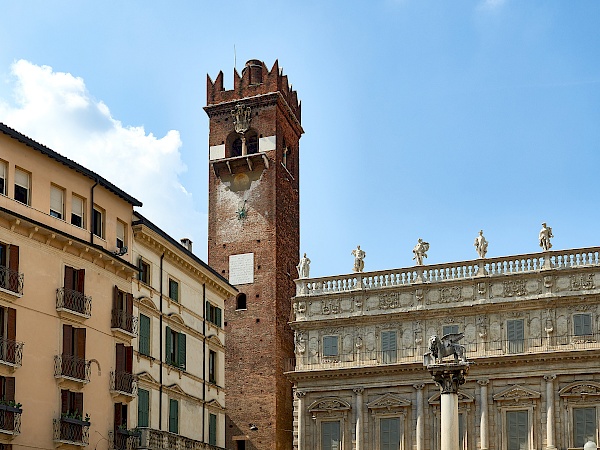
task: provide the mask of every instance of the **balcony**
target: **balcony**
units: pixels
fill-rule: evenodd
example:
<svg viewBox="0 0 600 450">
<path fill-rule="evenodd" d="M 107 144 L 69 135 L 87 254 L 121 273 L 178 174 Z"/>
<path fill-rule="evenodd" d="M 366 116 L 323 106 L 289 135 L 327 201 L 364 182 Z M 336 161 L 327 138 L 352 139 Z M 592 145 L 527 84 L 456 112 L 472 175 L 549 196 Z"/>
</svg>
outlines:
<svg viewBox="0 0 600 450">
<path fill-rule="evenodd" d="M 139 446 L 140 436 L 140 432 L 136 430 L 131 430 L 119 428 L 115 431 L 109 431 L 109 450 L 136 450 Z"/>
<path fill-rule="evenodd" d="M 81 385 L 89 383 L 91 370 L 89 361 L 75 356 L 62 354 L 64 355 L 55 355 L 55 361 L 54 370 L 55 378 L 59 379 L 59 381 L 73 381 Z"/>
<path fill-rule="evenodd" d="M 87 296 L 80 292 L 71 289 L 59 288 L 57 291 L 57 302 L 56 307 L 57 311 L 73 318 L 82 318 L 86 319 L 91 316 L 92 298 L 91 296 Z"/>
<path fill-rule="evenodd" d="M 465 343 L 460 342 L 465 348 L 466 359 L 475 361 L 488 358 L 539 354 L 543 358 L 544 353 L 552 353 L 554 357 L 563 352 L 566 358 L 568 353 L 595 350 L 600 350 L 600 333 L 588 335 L 568 335 L 520 339 L 488 341 Z M 362 351 L 334 356 L 312 355 L 304 355 L 288 360 L 285 370 L 287 372 L 296 372 L 381 366 L 388 366 L 394 364 L 423 364 L 423 354 L 429 351 L 426 345 L 421 347 L 401 348 L 391 351 Z"/>
<path fill-rule="evenodd" d="M 128 402 L 134 398 L 137 394 L 137 377 L 131 373 L 111 371 L 110 374 L 110 390 L 112 395 L 118 400 Z"/>
<path fill-rule="evenodd" d="M 111 316 L 111 330 L 115 333 L 122 333 L 129 337 L 135 337 L 138 332 L 138 318 L 130 314 L 125 311 L 118 309 L 113 309 Z"/>
<path fill-rule="evenodd" d="M 54 430 L 53 439 L 55 443 L 59 445 L 64 444 L 79 446 L 87 446 L 89 443 L 89 431 L 90 423 L 91 422 L 79 419 L 66 417 L 62 417 L 59 419 L 54 419 Z"/>
<path fill-rule="evenodd" d="M 0 289 L 21 296 L 23 293 L 24 275 L 7 267 L 0 265 Z"/>
<path fill-rule="evenodd" d="M 225 450 L 224 448 L 215 446 L 195 440 L 176 434 L 165 431 L 148 428 L 138 428 L 140 435 L 140 449 L 157 450 L 170 450 L 174 449 L 185 450 Z"/>
<path fill-rule="evenodd" d="M 14 402 L 9 402 L 9 404 L 0 404 L 0 434 L 8 435 L 11 438 L 20 434 L 21 418 L 22 410 L 19 404 L 14 404 Z"/>
<path fill-rule="evenodd" d="M 16 368 L 21 367 L 22 361 L 23 343 L 8 339 L 0 338 L 0 364 L 11 367 L 12 369 Z"/>
</svg>

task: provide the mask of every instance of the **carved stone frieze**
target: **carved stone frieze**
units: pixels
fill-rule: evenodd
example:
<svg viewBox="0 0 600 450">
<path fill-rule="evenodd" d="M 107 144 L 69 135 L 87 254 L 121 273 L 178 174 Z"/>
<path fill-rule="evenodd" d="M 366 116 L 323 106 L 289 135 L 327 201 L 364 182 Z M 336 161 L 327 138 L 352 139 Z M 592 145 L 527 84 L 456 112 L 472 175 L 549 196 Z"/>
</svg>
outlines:
<svg viewBox="0 0 600 450">
<path fill-rule="evenodd" d="M 324 315 L 335 314 L 339 314 L 340 312 L 340 304 L 339 299 L 335 299 L 335 300 L 324 301 L 322 304 L 322 312 Z"/>
<path fill-rule="evenodd" d="M 594 273 L 585 274 L 570 275 L 570 289 L 574 291 L 586 290 L 595 289 L 594 278 Z"/>
<path fill-rule="evenodd" d="M 393 293 L 387 293 L 379 295 L 379 308 L 384 310 L 389 309 L 394 309 L 400 307 L 400 298 L 399 300 L 400 294 L 397 292 Z"/>
<path fill-rule="evenodd" d="M 372 401 L 367 404 L 367 408 L 373 412 L 373 413 L 384 410 L 386 412 L 396 412 L 411 405 L 411 400 L 406 400 L 394 394 L 388 393 Z"/>
<path fill-rule="evenodd" d="M 526 295 L 527 291 L 525 285 L 525 280 L 521 279 L 517 279 L 515 280 L 507 280 L 503 281 L 503 294 L 505 297 L 522 296 Z"/>
<path fill-rule="evenodd" d="M 493 396 L 494 401 L 503 402 L 508 402 L 517 403 L 525 401 L 532 401 L 540 398 L 541 394 L 531 389 L 518 385 L 513 385 L 502 391 Z"/>
<path fill-rule="evenodd" d="M 462 296 L 462 291 L 461 287 L 457 286 L 450 287 L 440 288 L 440 300 L 442 303 L 457 302 L 461 300 Z"/>
<path fill-rule="evenodd" d="M 346 411 L 352 409 L 349 403 L 339 398 L 335 397 L 329 397 L 322 399 L 318 400 L 309 406 L 308 410 L 311 412 L 323 412 L 342 411 Z"/>
</svg>

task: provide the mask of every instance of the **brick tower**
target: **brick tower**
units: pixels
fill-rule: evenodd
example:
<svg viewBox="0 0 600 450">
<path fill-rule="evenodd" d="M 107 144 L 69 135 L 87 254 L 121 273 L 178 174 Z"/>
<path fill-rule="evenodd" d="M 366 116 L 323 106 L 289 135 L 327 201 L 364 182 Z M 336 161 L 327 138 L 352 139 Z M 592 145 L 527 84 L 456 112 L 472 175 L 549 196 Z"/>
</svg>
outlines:
<svg viewBox="0 0 600 450">
<path fill-rule="evenodd" d="M 239 289 L 240 295 L 225 302 L 226 358 L 226 448 L 235 450 L 292 449 L 292 417 L 293 409 L 291 385 L 283 375 L 287 363 L 294 355 L 293 335 L 288 325 L 291 299 L 295 294 L 296 265 L 299 257 L 299 141 L 302 134 L 300 107 L 296 92 L 292 91 L 276 60 L 270 72 L 262 61 L 251 60 L 246 63 L 241 76 L 234 69 L 234 89 L 225 91 L 223 85 L 223 72 L 219 73 L 214 82 L 207 76 L 207 105 L 205 109 L 210 121 L 209 148 L 209 206 L 208 251 L 209 264 Z"/>
</svg>

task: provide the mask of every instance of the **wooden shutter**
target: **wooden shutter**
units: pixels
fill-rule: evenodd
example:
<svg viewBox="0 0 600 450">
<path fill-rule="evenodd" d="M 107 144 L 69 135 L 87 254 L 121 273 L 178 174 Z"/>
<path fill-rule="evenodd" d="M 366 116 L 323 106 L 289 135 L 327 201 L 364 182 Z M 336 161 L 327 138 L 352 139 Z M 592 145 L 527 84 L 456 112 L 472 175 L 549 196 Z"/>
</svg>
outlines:
<svg viewBox="0 0 600 450">
<path fill-rule="evenodd" d="M 84 416 L 83 399 L 83 393 L 70 393 L 73 397 L 74 401 L 73 400 L 74 406 L 74 410 L 83 417 Z"/>
<path fill-rule="evenodd" d="M 123 295 L 125 295 L 125 310 L 128 316 L 129 317 L 133 316 L 133 294 L 129 293 Z"/>
<path fill-rule="evenodd" d="M 400 437 L 399 428 L 399 418 L 384 418 L 380 419 L 380 450 L 398 450 L 399 448 Z"/>
<path fill-rule="evenodd" d="M 83 294 L 84 294 L 85 270 L 86 269 L 80 269 L 79 271 L 78 269 L 77 284 L 77 291 Z"/>
<path fill-rule="evenodd" d="M 115 285 L 113 288 L 113 311 L 118 311 L 119 309 L 119 304 L 118 300 L 119 296 L 119 290 L 117 286 Z"/>
<path fill-rule="evenodd" d="M 215 306 L 216 318 L 215 323 L 218 327 L 222 327 L 221 316 L 222 318 L 222 312 L 220 308 L 216 307 Z"/>
<path fill-rule="evenodd" d="M 213 414 L 209 414 L 209 445 L 217 446 L 216 445 L 217 422 L 217 416 Z"/>
<path fill-rule="evenodd" d="M 172 336 L 170 327 L 166 326 L 165 347 L 165 354 L 166 356 L 165 361 L 166 363 L 171 364 L 171 360 L 172 344 L 173 346 L 172 340 Z"/>
<path fill-rule="evenodd" d="M 179 367 L 185 369 L 186 365 L 186 335 L 179 332 L 178 337 L 178 363 Z"/>
<path fill-rule="evenodd" d="M 528 411 L 506 411 L 507 435 L 507 450 L 519 450 L 527 447 L 528 443 Z"/>
<path fill-rule="evenodd" d="M 140 314 L 139 345 L 139 352 L 145 355 L 150 355 L 150 317 Z"/>
<path fill-rule="evenodd" d="M 126 355 L 125 348 L 124 344 L 120 343 L 116 344 L 116 371 L 119 372 L 124 372 L 126 368 L 126 361 L 125 363 Z"/>
<path fill-rule="evenodd" d="M 4 396 L 4 400 L 9 401 L 15 401 L 15 378 L 13 377 L 5 377 Z"/>
<path fill-rule="evenodd" d="M 138 427 L 149 427 L 149 392 L 143 389 L 138 389 L 138 418 L 137 423 Z"/>
<path fill-rule="evenodd" d="M 18 273 L 19 267 L 19 248 L 17 245 L 11 244 L 9 248 L 9 255 L 8 268 Z M 8 289 L 16 293 L 19 289 L 19 286 L 18 275 L 14 276 L 8 276 L 9 284 Z"/>
<path fill-rule="evenodd" d="M 63 327 L 63 354 L 71 356 L 73 355 L 73 326 L 64 324 Z"/>
<path fill-rule="evenodd" d="M 75 288 L 74 283 L 74 269 L 68 266 L 65 266 L 64 284 L 64 288 L 69 289 L 73 289 Z"/>
<path fill-rule="evenodd" d="M 125 371 L 130 374 L 132 373 L 133 355 L 133 348 L 132 346 L 129 346 L 125 347 Z"/>
<path fill-rule="evenodd" d="M 74 328 L 75 338 L 75 346 L 76 356 L 82 359 L 85 359 L 86 334 L 86 328 Z"/>
<path fill-rule="evenodd" d="M 6 308 L 7 312 L 7 339 L 15 341 L 16 339 L 16 310 L 12 308 Z"/>
<path fill-rule="evenodd" d="M 169 431 L 173 433 L 178 433 L 178 401 L 173 399 L 170 399 L 169 410 Z"/>
<path fill-rule="evenodd" d="M 69 391 L 67 390 L 61 390 L 61 413 L 65 414 L 68 412 L 69 408 Z"/>
</svg>

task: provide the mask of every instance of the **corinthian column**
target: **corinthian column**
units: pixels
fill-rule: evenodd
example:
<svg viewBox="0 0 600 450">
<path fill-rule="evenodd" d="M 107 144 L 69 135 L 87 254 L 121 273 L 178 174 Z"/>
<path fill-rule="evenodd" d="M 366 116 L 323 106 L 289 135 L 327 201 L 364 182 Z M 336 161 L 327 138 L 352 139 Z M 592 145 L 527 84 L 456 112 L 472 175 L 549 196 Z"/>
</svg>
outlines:
<svg viewBox="0 0 600 450">
<path fill-rule="evenodd" d="M 556 449 L 554 439 L 555 434 L 554 401 L 554 381 L 557 375 L 545 375 L 544 378 L 546 381 L 546 404 L 547 420 L 546 425 L 547 441 L 546 450 L 552 450 Z"/>
<path fill-rule="evenodd" d="M 416 403 L 417 408 L 416 429 L 416 450 L 423 450 L 424 434 L 424 423 L 423 400 L 423 394 L 424 384 L 416 384 L 412 386 L 416 389 L 417 398 Z"/>
<path fill-rule="evenodd" d="M 361 386 L 353 389 L 355 396 L 356 423 L 355 428 L 356 450 L 362 450 L 362 445 L 363 437 L 362 439 L 363 417 L 363 394 L 364 390 Z"/>
<path fill-rule="evenodd" d="M 488 417 L 488 387 L 489 380 L 485 379 L 477 381 L 480 386 L 481 415 L 480 420 L 480 446 L 481 450 L 487 450 L 489 447 L 489 443 L 488 432 L 489 428 Z"/>
<path fill-rule="evenodd" d="M 304 427 L 304 402 L 305 392 L 301 391 L 296 391 L 296 396 L 298 400 L 297 403 L 297 414 L 298 419 L 297 424 L 298 424 L 297 437 L 298 450 L 304 450 L 304 436 L 305 432 Z"/>
</svg>

